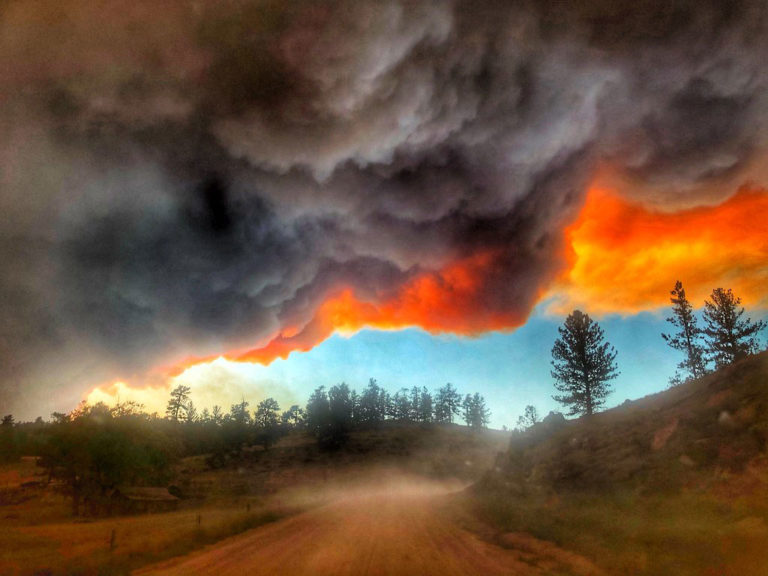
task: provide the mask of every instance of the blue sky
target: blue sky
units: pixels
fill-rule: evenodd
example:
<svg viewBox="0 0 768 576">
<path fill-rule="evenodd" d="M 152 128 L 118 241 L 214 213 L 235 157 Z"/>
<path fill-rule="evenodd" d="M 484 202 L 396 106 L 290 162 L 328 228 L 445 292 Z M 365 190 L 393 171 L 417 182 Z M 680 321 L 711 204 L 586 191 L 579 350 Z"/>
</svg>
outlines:
<svg viewBox="0 0 768 576">
<path fill-rule="evenodd" d="M 562 320 L 542 312 L 540 306 L 525 325 L 514 332 L 485 334 L 475 338 L 449 335 L 432 335 L 419 329 L 393 331 L 365 330 L 347 337 L 336 334 L 309 352 L 294 353 L 285 360 L 278 360 L 261 370 L 258 377 L 287 384 L 300 399 L 306 398 L 317 385 L 332 385 L 343 381 L 360 391 L 371 376 L 392 392 L 402 387 L 427 386 L 431 391 L 450 381 L 463 393 L 478 392 L 484 395 L 492 411 L 492 427 L 513 426 L 527 404 L 534 404 L 542 415 L 561 407 L 551 398 L 554 392 L 550 372 L 551 348 Z M 617 348 L 621 374 L 614 382 L 615 392 L 607 402 L 611 406 L 665 389 L 679 359 L 678 354 L 665 345 L 660 334 L 668 328 L 662 313 L 643 313 L 628 317 L 612 316 L 599 320 L 608 340 Z"/>
<path fill-rule="evenodd" d="M 431 392 L 450 381 L 462 394 L 481 392 L 492 412 L 491 427 L 513 427 L 527 404 L 535 405 L 542 417 L 552 410 L 563 409 L 552 398 L 554 391 L 550 370 L 551 350 L 564 318 L 547 312 L 550 303 L 544 301 L 536 308 L 526 324 L 515 331 L 486 333 L 474 338 L 447 334 L 434 335 L 417 328 L 389 331 L 366 329 L 351 335 L 334 335 L 308 352 L 295 352 L 268 365 L 227 361 L 222 358 L 190 368 L 170 383 L 191 386 L 191 398 L 199 409 L 217 404 L 227 410 L 232 405 L 246 399 L 253 408 L 266 397 L 276 398 L 284 410 L 292 404 L 304 405 L 313 389 L 321 385 L 328 387 L 344 381 L 359 392 L 372 377 L 392 393 L 403 387 L 426 386 Z M 604 330 L 606 339 L 618 350 L 617 362 L 621 373 L 612 383 L 615 390 L 608 398 L 606 408 L 617 405 L 628 399 L 636 399 L 665 389 L 682 356 L 664 343 L 661 334 L 672 328 L 665 320 L 669 308 L 626 316 L 612 315 L 596 318 Z M 121 384 L 116 391 L 120 398 L 137 400 L 153 411 L 163 413 L 168 393 L 167 388 L 132 388 Z M 114 401 L 115 397 L 104 395 L 98 389 L 89 396 L 90 401 Z M 764 312 L 752 316 L 765 317 Z"/>
</svg>

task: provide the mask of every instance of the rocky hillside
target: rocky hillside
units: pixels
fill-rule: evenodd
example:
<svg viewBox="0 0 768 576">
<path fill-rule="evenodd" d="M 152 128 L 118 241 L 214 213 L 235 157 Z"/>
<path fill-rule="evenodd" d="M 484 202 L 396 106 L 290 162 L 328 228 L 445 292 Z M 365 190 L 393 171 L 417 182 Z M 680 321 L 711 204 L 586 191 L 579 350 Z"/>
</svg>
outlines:
<svg viewBox="0 0 768 576">
<path fill-rule="evenodd" d="M 762 466 L 768 439 L 768 353 L 762 353 L 694 381 L 586 418 L 568 421 L 551 418 L 512 438 L 509 451 L 497 461 L 496 473 L 518 489 L 533 486 L 561 489 L 604 489 L 611 486 L 627 486 L 650 490 L 674 490 L 745 475 Z"/>
</svg>

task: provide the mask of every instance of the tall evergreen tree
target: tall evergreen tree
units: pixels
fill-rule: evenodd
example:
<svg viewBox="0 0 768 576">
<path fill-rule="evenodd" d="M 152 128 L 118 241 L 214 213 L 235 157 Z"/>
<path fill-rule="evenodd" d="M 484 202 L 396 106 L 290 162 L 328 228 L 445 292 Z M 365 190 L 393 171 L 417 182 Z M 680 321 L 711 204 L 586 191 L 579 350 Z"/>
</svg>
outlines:
<svg viewBox="0 0 768 576">
<path fill-rule="evenodd" d="M 613 391 L 607 383 L 616 378 L 619 374 L 615 361 L 617 353 L 611 345 L 604 341 L 604 331 L 587 315 L 576 309 L 559 329 L 560 336 L 556 341 L 552 350 L 553 357 L 551 374 L 555 381 L 555 389 L 562 394 L 552 397 L 569 408 L 569 415 L 591 415 L 602 406 L 608 394 Z"/>
<path fill-rule="evenodd" d="M 311 433 L 319 437 L 321 433 L 328 424 L 330 420 L 330 409 L 328 395 L 324 386 L 318 386 L 310 396 L 305 410 L 307 426 Z"/>
<path fill-rule="evenodd" d="M 251 417 L 248 409 L 249 403 L 243 398 L 239 404 L 231 405 L 230 416 L 231 421 L 239 425 L 245 425 L 250 423 Z"/>
<path fill-rule="evenodd" d="M 262 401 L 258 404 L 253 418 L 257 428 L 256 440 L 267 450 L 276 442 L 280 434 L 278 415 L 280 410 L 279 403 L 274 399 L 270 397 Z"/>
<path fill-rule="evenodd" d="M 462 400 L 460 395 L 450 382 L 438 390 L 434 400 L 434 412 L 435 420 L 440 423 L 452 423 L 454 416 L 459 414 L 459 412 Z"/>
<path fill-rule="evenodd" d="M 391 410 L 391 415 L 393 419 L 404 422 L 407 422 L 411 420 L 412 413 L 412 406 L 408 388 L 402 388 L 392 397 Z"/>
<path fill-rule="evenodd" d="M 351 426 L 352 422 L 353 409 L 354 409 L 352 402 L 351 391 L 346 383 L 341 383 L 330 388 L 328 392 L 330 416 L 336 432 L 343 436 Z"/>
<path fill-rule="evenodd" d="M 419 420 L 422 422 L 432 422 L 433 416 L 433 399 L 426 387 L 422 387 L 419 404 Z"/>
<path fill-rule="evenodd" d="M 305 422 L 305 411 L 298 405 L 293 405 L 286 411 L 281 416 L 282 423 L 287 425 L 291 428 L 296 429 L 301 428 Z"/>
<path fill-rule="evenodd" d="M 757 352 L 759 347 L 757 334 L 766 327 L 766 323 L 762 321 L 753 322 L 750 318 L 742 319 L 745 310 L 740 305 L 742 300 L 733 294 L 732 289 L 715 288 L 712 293 L 709 300 L 705 301 L 704 315 L 705 327 L 703 331 L 707 344 L 707 352 L 717 368 L 727 365 L 748 355 Z"/>
<path fill-rule="evenodd" d="M 186 413 L 189 400 L 190 387 L 182 385 L 179 385 L 171 390 L 171 397 L 167 405 L 166 415 L 170 420 L 177 421 Z"/>
<path fill-rule="evenodd" d="M 702 331 L 698 328 L 696 318 L 681 282 L 677 281 L 674 288 L 671 292 L 672 316 L 665 319 L 678 330 L 673 334 L 662 334 L 663 338 L 671 348 L 684 353 L 685 357 L 678 365 L 678 371 L 670 381 L 673 385 L 698 378 L 706 373 L 704 348 L 701 343 Z"/>
<path fill-rule="evenodd" d="M 193 400 L 189 400 L 186 405 L 185 408 L 186 411 L 185 420 L 188 423 L 193 423 L 198 421 L 198 415 L 197 410 L 192 401 Z"/>
<path fill-rule="evenodd" d="M 463 416 L 467 426 L 477 429 L 486 427 L 490 419 L 490 410 L 487 408 L 484 397 L 477 392 L 473 395 L 467 394 L 462 402 Z"/>
<path fill-rule="evenodd" d="M 218 425 L 222 424 L 224 420 L 224 415 L 222 410 L 219 405 L 215 405 L 212 407 L 211 418 L 212 422 Z"/>
<path fill-rule="evenodd" d="M 15 461 L 18 458 L 16 442 L 16 436 L 14 426 L 15 422 L 13 416 L 9 414 L 2 418 L 2 423 L 0 423 L 0 462 L 2 463 Z"/>
<path fill-rule="evenodd" d="M 278 402 L 274 399 L 270 397 L 262 401 L 257 405 L 257 409 L 254 415 L 254 420 L 257 426 L 263 428 L 276 427 L 279 421 L 278 415 L 280 408 Z"/>
<path fill-rule="evenodd" d="M 371 425 L 376 425 L 383 421 L 387 415 L 389 402 L 386 391 L 379 385 L 375 379 L 371 378 L 367 386 L 361 395 L 359 403 L 360 423 Z"/>
</svg>

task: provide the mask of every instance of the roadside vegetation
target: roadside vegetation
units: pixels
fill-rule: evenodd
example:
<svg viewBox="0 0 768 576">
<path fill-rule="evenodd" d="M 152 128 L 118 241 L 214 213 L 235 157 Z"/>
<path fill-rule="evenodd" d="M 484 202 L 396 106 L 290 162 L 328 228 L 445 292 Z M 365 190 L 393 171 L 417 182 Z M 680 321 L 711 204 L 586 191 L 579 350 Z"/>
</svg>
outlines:
<svg viewBox="0 0 768 576">
<path fill-rule="evenodd" d="M 495 468 L 474 488 L 470 499 L 475 513 L 494 528 L 498 543 L 515 547 L 522 532 L 584 555 L 610 574 L 763 575 L 768 556 L 768 352 L 746 358 L 699 379 L 692 380 L 655 395 L 592 416 L 574 420 L 547 418 L 513 435 L 509 450 L 498 458 Z"/>
</svg>

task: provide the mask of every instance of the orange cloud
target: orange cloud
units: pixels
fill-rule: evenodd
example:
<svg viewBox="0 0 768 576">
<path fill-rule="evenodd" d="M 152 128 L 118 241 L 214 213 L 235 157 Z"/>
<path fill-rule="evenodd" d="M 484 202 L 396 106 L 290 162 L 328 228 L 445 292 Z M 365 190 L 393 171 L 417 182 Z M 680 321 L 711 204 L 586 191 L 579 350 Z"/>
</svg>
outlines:
<svg viewBox="0 0 768 576">
<path fill-rule="evenodd" d="M 561 314 L 579 306 L 593 313 L 631 313 L 669 305 L 669 291 L 678 279 L 682 281 L 691 300 L 697 308 L 716 286 L 730 287 L 748 305 L 765 307 L 768 303 L 768 191 L 743 188 L 720 205 L 667 213 L 651 210 L 602 189 L 591 189 L 579 218 L 565 231 L 571 265 L 550 292 L 555 302 L 551 310 Z"/>
<path fill-rule="evenodd" d="M 416 326 L 434 333 L 449 332 L 472 335 L 492 330 L 512 329 L 524 323 L 527 317 L 518 308 L 511 310 L 498 310 L 489 308 L 484 301 L 484 291 L 488 278 L 496 272 L 496 264 L 501 255 L 500 251 L 486 251 L 459 260 L 438 271 L 426 271 L 414 277 L 388 296 L 382 297 L 379 301 L 360 299 L 351 288 L 340 288 L 318 308 L 313 317 L 301 330 L 291 329 L 289 333 L 283 332 L 261 347 L 249 350 L 228 353 L 222 356 L 227 360 L 268 364 L 278 358 L 285 358 L 293 351 L 308 351 L 335 333 L 352 333 L 366 327 L 390 330 Z M 191 366 L 212 361 L 212 358 L 190 358 L 167 371 L 169 375 L 178 375 Z"/>
<path fill-rule="evenodd" d="M 531 302 L 489 303 L 489 297 L 498 289 L 499 271 L 504 268 L 503 250 L 486 250 L 458 260 L 439 270 L 420 272 L 391 293 L 363 298 L 350 287 L 340 286 L 319 307 L 306 325 L 287 327 L 263 346 L 214 356 L 191 358 L 154 370 L 149 376 L 164 383 L 164 394 L 173 378 L 189 375 L 192 368 L 230 362 L 268 364 L 295 351 L 309 351 L 335 333 L 352 333 L 367 327 L 390 330 L 416 326 L 433 333 L 447 332 L 470 335 L 515 328 L 526 322 L 528 309 L 544 298 L 553 299 L 548 311 L 562 315 L 579 306 L 593 314 L 619 313 L 628 314 L 669 305 L 669 291 L 677 279 L 682 280 L 690 299 L 699 307 L 715 286 L 732 287 L 747 305 L 768 306 L 768 191 L 743 189 L 720 205 L 668 213 L 651 210 L 609 191 L 595 188 L 590 191 L 578 219 L 564 231 L 565 269 L 547 293 L 543 288 Z M 111 383 L 96 389 L 88 400 L 130 396 L 128 385 Z"/>
</svg>

